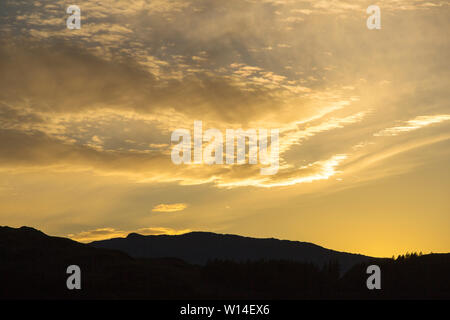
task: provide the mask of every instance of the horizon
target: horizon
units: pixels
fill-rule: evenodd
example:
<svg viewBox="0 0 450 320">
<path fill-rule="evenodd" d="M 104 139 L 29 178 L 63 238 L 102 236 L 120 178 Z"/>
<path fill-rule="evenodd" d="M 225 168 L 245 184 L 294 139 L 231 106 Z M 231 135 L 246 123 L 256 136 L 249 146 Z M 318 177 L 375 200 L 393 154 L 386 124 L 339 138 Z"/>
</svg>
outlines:
<svg viewBox="0 0 450 320">
<path fill-rule="evenodd" d="M 126 239 L 132 234 L 136 234 L 143 237 L 152 236 L 156 237 L 159 236 L 181 236 L 194 233 L 210 234 L 214 235 L 223 236 L 233 236 L 243 238 L 258 240 L 272 240 L 284 242 L 285 241 L 297 243 L 301 243 L 310 244 L 324 249 L 342 253 L 348 253 L 357 255 L 361 255 L 373 258 L 395 258 L 399 256 L 403 256 L 409 254 L 418 254 L 422 255 L 435 254 L 446 254 L 449 252 L 427 252 L 417 251 L 405 252 L 397 255 L 385 256 L 375 256 L 363 254 L 359 252 L 351 252 L 343 250 L 337 250 L 333 248 L 323 246 L 319 244 L 307 241 L 297 240 L 293 240 L 280 238 L 268 237 L 256 237 L 244 235 L 227 233 L 218 233 L 210 231 L 190 230 L 184 233 L 174 234 L 161 233 L 157 234 L 145 234 L 134 232 L 121 234 L 114 237 L 102 237 L 85 239 L 73 238 L 68 235 L 55 235 L 49 234 L 41 230 L 28 226 L 13 227 L 11 226 L 0 226 L 0 227 L 4 227 L 16 229 L 25 228 L 32 229 L 41 232 L 50 237 L 65 238 L 84 244 L 88 245 L 95 242 L 100 242 L 109 240 L 120 239 Z"/>
<path fill-rule="evenodd" d="M 450 2 L 441 0 L 353 1 L 228 0 L 76 0 L 71 7 L 63 0 L 11 1 L 0 2 L 0 223 L 11 226 L 30 226 L 49 234 L 78 240 L 107 239 L 130 233 L 180 235 L 196 230 L 249 237 L 285 239 L 311 243 L 338 251 L 386 258 L 412 252 L 450 252 L 450 91 L 450 37 Z M 367 10 L 375 4 L 380 8 L 381 19 L 372 20 Z M 241 130 L 242 135 L 227 139 L 230 130 Z M 195 131 L 196 122 L 203 131 Z"/>
</svg>

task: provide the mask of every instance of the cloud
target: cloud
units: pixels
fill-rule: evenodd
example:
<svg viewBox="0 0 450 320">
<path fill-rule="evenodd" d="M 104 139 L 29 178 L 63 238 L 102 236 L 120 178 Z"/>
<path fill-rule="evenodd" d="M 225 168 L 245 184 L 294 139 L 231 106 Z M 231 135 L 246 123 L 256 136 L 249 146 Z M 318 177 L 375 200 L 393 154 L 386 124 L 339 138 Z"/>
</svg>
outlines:
<svg viewBox="0 0 450 320">
<path fill-rule="evenodd" d="M 446 48 L 445 40 L 434 33 L 434 24 L 427 24 L 431 17 L 419 15 L 410 24 L 423 26 L 427 36 L 409 43 L 403 35 L 409 24 L 393 25 L 391 36 L 373 41 L 355 12 L 365 15 L 364 2 L 336 1 L 228 1 L 226 5 L 219 1 L 138 1 L 108 1 L 81 1 L 83 28 L 78 32 L 66 31 L 60 11 L 65 6 L 64 1 L 25 8 L 8 1 L 7 10 L 21 15 L 1 16 L 3 41 L 0 47 L 0 122 L 2 130 L 0 141 L 0 166 L 14 170 L 85 171 L 98 175 L 122 176 L 139 183 L 171 183 L 185 185 L 209 184 L 220 187 L 254 186 L 258 187 L 294 185 L 327 179 L 341 170 L 344 162 L 351 161 L 354 155 L 350 150 L 355 136 L 394 135 L 436 123 L 437 118 L 418 117 L 401 125 L 380 131 L 390 120 L 383 115 L 401 111 L 403 101 L 386 101 L 388 107 L 380 111 L 384 103 L 378 96 L 389 96 L 393 85 L 398 85 L 398 91 L 410 96 L 413 88 L 420 87 L 414 79 L 425 79 L 424 74 L 436 74 L 424 85 L 442 90 L 436 94 L 416 91 L 414 101 L 435 99 L 429 108 L 444 118 L 443 107 L 445 82 L 439 73 L 446 61 L 445 50 L 435 51 L 421 48 Z M 281 168 L 275 177 L 260 177 L 260 166 L 174 166 L 170 159 L 170 131 L 179 128 L 192 128 L 193 121 L 201 119 L 210 128 L 280 128 Z M 417 56 L 424 56 L 428 67 L 410 68 Z M 343 13 L 351 13 L 342 24 L 321 15 L 326 13 L 341 18 Z M 426 12 L 418 3 L 404 0 L 395 2 L 400 6 L 412 6 Z M 445 26 L 445 14 L 437 20 Z M 415 111 L 425 112 L 423 106 L 417 106 Z M 404 75 L 410 82 L 402 83 Z"/>
<path fill-rule="evenodd" d="M 154 212 L 174 212 L 181 211 L 187 208 L 188 205 L 185 203 L 175 203 L 173 204 L 159 204 L 155 206 L 154 207 L 152 210 Z"/>
<path fill-rule="evenodd" d="M 413 170 L 423 163 L 417 158 L 415 162 L 412 157 L 409 161 L 395 165 L 392 158 L 397 157 L 402 154 L 410 152 L 416 149 L 427 147 L 450 140 L 450 134 L 444 133 L 418 139 L 414 139 L 400 143 L 396 143 L 391 145 L 383 144 L 381 146 L 375 143 L 369 145 L 375 150 L 364 150 L 364 146 L 360 152 L 355 153 L 343 167 L 343 171 L 350 176 L 357 174 L 359 182 L 373 180 L 377 180 L 391 175 L 404 174 Z M 440 153 L 436 150 L 434 154 L 426 154 L 430 158 Z M 377 171 L 373 170 L 376 166 L 381 169 Z M 372 170 L 366 170 L 370 168 Z M 366 172 L 363 174 L 360 172 Z"/>
<path fill-rule="evenodd" d="M 317 161 L 301 167 L 297 168 L 293 166 L 287 166 L 276 175 L 268 177 L 253 175 L 248 175 L 238 174 L 242 170 L 236 170 L 236 174 L 227 176 L 220 177 L 216 183 L 218 187 L 227 188 L 243 187 L 248 186 L 267 188 L 291 186 L 297 184 L 310 183 L 322 180 L 327 180 L 340 172 L 336 169 L 348 156 L 344 154 L 339 154 L 331 157 L 330 159 Z"/>
<path fill-rule="evenodd" d="M 273 73 L 266 73 L 265 77 L 270 85 L 260 85 L 247 82 L 244 88 L 239 80 L 204 71 L 178 79 L 164 80 L 145 70 L 137 60 L 123 56 L 116 56 L 110 61 L 98 57 L 86 48 L 74 46 L 67 42 L 61 42 L 54 45 L 38 45 L 38 42 L 29 41 L 24 44 L 2 43 L 0 50 L 0 84 L 4 90 L 0 94 L 0 101 L 9 105 L 26 108 L 30 111 L 49 114 L 60 113 L 78 113 L 106 109 L 134 112 L 138 115 L 148 115 L 171 112 L 178 114 L 186 120 L 199 118 L 231 122 L 237 121 L 246 122 L 256 118 L 260 115 L 273 113 L 272 106 L 276 104 L 284 108 L 288 107 L 288 101 L 283 95 L 275 92 L 290 92 L 276 83 L 280 81 Z"/>
<path fill-rule="evenodd" d="M 418 116 L 411 120 L 406 121 L 402 125 L 393 127 L 387 128 L 378 132 L 373 135 L 376 136 L 396 136 L 402 133 L 413 131 L 425 127 L 435 124 L 450 120 L 450 115 L 444 114 L 440 115 L 436 115 Z"/>
<path fill-rule="evenodd" d="M 200 72 L 181 79 L 163 80 L 144 69 L 138 61 L 126 56 L 101 58 L 86 47 L 70 45 L 66 42 L 47 43 L 43 44 L 29 40 L 17 45 L 13 42 L 0 47 L 0 84 L 5 90 L 0 91 L 0 101 L 4 107 L 0 115 L 2 126 L 0 165 L 18 170 L 34 168 L 38 170 L 87 171 L 102 175 L 121 175 L 138 182 L 155 183 L 171 182 L 189 185 L 213 183 L 217 186 L 240 186 L 233 181 L 239 176 L 254 181 L 260 181 L 259 168 L 246 166 L 175 166 L 171 163 L 168 151 L 171 129 L 190 126 L 194 119 L 206 119 L 210 126 L 221 129 L 251 125 L 276 128 L 281 126 L 283 151 L 307 137 L 359 121 L 364 117 L 361 113 L 339 118 L 335 117 L 321 124 L 302 129 L 298 126 L 320 118 L 332 110 L 342 109 L 350 104 L 352 99 L 344 100 L 340 89 L 328 89 L 323 92 L 301 86 L 296 82 L 264 68 L 242 64 L 230 64 L 231 74 Z M 264 184 L 251 182 L 250 185 L 259 186 Z M 300 184 L 308 179 L 296 179 Z"/>
<path fill-rule="evenodd" d="M 94 241 L 104 240 L 114 238 L 122 238 L 126 237 L 129 233 L 137 233 L 143 235 L 176 235 L 183 234 L 191 232 L 191 230 L 187 229 L 176 230 L 176 229 L 161 227 L 149 227 L 147 228 L 141 228 L 134 230 L 129 231 L 119 230 L 112 228 L 100 228 L 92 230 L 86 231 L 82 231 L 78 233 L 72 234 L 68 234 L 67 236 L 72 239 L 76 241 L 87 243 Z"/>
<path fill-rule="evenodd" d="M 90 172 L 104 176 L 121 176 L 140 183 L 161 183 L 170 182 L 185 185 L 197 185 L 211 183 L 217 187 L 230 188 L 247 186 L 262 187 L 273 187 L 291 185 L 327 179 L 336 173 L 335 167 L 346 157 L 342 155 L 338 155 L 326 160 L 319 160 L 300 167 L 289 164 L 282 165 L 276 175 L 268 176 L 261 176 L 260 169 L 265 165 L 178 165 L 174 165 L 170 159 L 170 155 L 160 150 L 155 150 L 150 153 L 111 151 L 106 151 L 91 144 L 80 146 L 64 143 L 41 133 L 25 133 L 13 130 L 2 130 L 0 137 L 0 166 L 19 172 L 34 171 L 75 172 L 79 171 Z M 152 211 L 167 212 L 179 211 L 186 208 L 186 204 L 179 203 L 174 205 L 162 204 L 155 207 Z"/>
<path fill-rule="evenodd" d="M 280 145 L 280 152 L 283 153 L 287 151 L 294 146 L 301 143 L 304 140 L 313 137 L 318 134 L 324 132 L 340 128 L 343 128 L 347 125 L 353 124 L 362 121 L 369 111 L 363 111 L 344 117 L 339 118 L 333 117 L 315 125 L 308 125 L 306 128 L 302 129 L 302 123 L 294 123 L 294 129 L 284 130 L 284 136 Z"/>
</svg>

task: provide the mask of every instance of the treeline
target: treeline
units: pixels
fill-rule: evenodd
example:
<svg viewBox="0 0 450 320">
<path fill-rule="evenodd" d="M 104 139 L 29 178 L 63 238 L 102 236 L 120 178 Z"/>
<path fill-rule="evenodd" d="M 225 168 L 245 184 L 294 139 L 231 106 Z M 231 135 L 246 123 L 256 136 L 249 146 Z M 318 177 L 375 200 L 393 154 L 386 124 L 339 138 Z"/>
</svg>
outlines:
<svg viewBox="0 0 450 320">
<path fill-rule="evenodd" d="M 356 265 L 344 274 L 340 276 L 340 265 L 336 262 L 330 262 L 321 267 L 312 264 L 289 261 L 252 261 L 241 263 L 226 261 L 210 261 L 202 270 L 202 282 L 210 288 L 214 297 L 227 298 L 259 298 L 282 299 L 323 298 L 337 298 L 341 299 L 350 298 L 377 299 L 420 298 L 429 299 L 450 298 L 450 254 L 437 254 L 423 255 L 416 252 L 399 256 L 395 259 L 377 259 Z M 373 264 L 379 265 L 381 272 L 381 290 L 369 290 L 366 284 L 367 278 L 371 275 L 366 273 L 367 267 Z"/>
<path fill-rule="evenodd" d="M 450 254 L 431 254 L 409 253 L 393 259 L 376 259 L 355 265 L 344 273 L 338 262 L 332 261 L 319 266 L 314 264 L 282 260 L 268 260 L 240 262 L 213 260 L 202 266 L 189 264 L 179 259 L 135 259 L 119 251 L 95 248 L 66 239 L 49 237 L 32 230 L 22 230 L 20 237 L 14 229 L 0 229 L 0 299 L 204 299 L 335 299 L 360 298 L 364 299 L 435 298 L 450 298 Z M 369 276 L 366 272 L 368 265 L 377 264 L 381 270 L 381 290 L 369 290 L 366 285 L 366 281 Z M 68 276 L 66 270 L 69 265 L 78 265 L 81 271 L 81 290 L 68 290 L 66 283 Z"/>
<path fill-rule="evenodd" d="M 236 262 L 228 261 L 214 260 L 207 263 L 201 270 L 201 279 L 206 288 L 209 292 L 209 296 L 217 297 L 236 298 L 255 298 L 259 299 L 270 298 L 290 299 L 320 297 L 329 295 L 337 290 L 339 282 L 340 267 L 338 262 L 330 262 L 321 267 L 319 267 L 311 263 L 303 263 L 292 261 L 286 261 L 280 260 Z"/>
<path fill-rule="evenodd" d="M 101 256 L 95 257 L 81 256 L 76 259 L 82 271 L 82 289 L 69 291 L 66 287 L 67 276 L 65 269 L 70 260 L 66 259 L 60 260 L 54 256 L 52 260 L 38 259 L 27 265 L 23 259 L 18 264 L 10 260 L 7 264 L 0 264 L 0 272 L 4 276 L 0 290 L 0 298 L 7 299 L 23 298 L 80 299 L 347 299 L 351 298 L 364 299 L 450 299 L 450 254 L 434 254 L 432 255 L 410 255 L 393 259 L 379 259 L 356 265 L 344 274 L 340 275 L 340 265 L 336 262 L 330 262 L 320 267 L 314 264 L 289 261 L 258 261 L 238 262 L 214 260 L 209 262 L 204 266 L 191 265 L 176 259 L 119 259 L 109 256 Z M 381 270 L 381 290 L 369 290 L 365 284 L 369 275 L 365 272 L 370 264 L 377 264 Z"/>
</svg>

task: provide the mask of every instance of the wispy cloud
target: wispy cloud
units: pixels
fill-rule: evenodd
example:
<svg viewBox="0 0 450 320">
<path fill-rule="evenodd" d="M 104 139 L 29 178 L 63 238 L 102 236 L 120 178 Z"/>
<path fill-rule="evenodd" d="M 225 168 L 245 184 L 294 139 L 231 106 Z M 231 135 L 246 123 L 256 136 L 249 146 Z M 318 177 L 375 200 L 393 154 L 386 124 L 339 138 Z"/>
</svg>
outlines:
<svg viewBox="0 0 450 320">
<path fill-rule="evenodd" d="M 126 236 L 131 233 L 137 233 L 143 235 L 177 235 L 187 233 L 191 231 L 190 229 L 184 229 L 178 230 L 170 228 L 160 227 L 151 227 L 147 228 L 141 228 L 134 230 L 118 230 L 114 228 L 100 228 L 92 230 L 87 231 L 83 231 L 75 234 L 68 234 L 67 236 L 73 240 L 86 243 L 89 242 L 108 239 L 115 238 L 121 238 Z"/>
<path fill-rule="evenodd" d="M 218 187 L 231 188 L 249 186 L 267 188 L 289 186 L 305 183 L 309 183 L 321 180 L 326 180 L 340 172 L 337 168 L 348 156 L 344 154 L 337 154 L 326 160 L 320 160 L 298 168 L 294 167 L 287 167 L 280 171 L 278 175 L 262 178 L 255 176 L 251 176 L 247 178 L 240 176 L 239 178 L 227 177 L 227 179 L 220 180 L 216 182 Z"/>
<path fill-rule="evenodd" d="M 374 134 L 374 136 L 396 136 L 402 133 L 412 131 L 435 124 L 450 120 L 450 115 L 443 114 L 441 115 L 433 115 L 419 116 L 411 120 L 407 121 L 402 124 L 398 126 L 391 127 L 380 131 Z"/>
<path fill-rule="evenodd" d="M 174 212 L 181 211 L 187 208 L 188 205 L 185 203 L 176 203 L 172 204 L 159 204 L 155 206 L 152 210 L 154 212 Z"/>
</svg>

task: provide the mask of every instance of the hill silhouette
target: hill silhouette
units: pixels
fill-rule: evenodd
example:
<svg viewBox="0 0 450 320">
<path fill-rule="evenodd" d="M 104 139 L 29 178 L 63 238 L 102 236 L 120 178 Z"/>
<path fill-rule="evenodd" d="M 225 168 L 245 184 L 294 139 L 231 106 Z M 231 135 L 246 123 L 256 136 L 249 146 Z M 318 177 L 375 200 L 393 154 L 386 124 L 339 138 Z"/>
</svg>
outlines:
<svg viewBox="0 0 450 320">
<path fill-rule="evenodd" d="M 450 299 L 450 254 L 408 255 L 393 259 L 372 259 L 357 263 L 342 275 L 340 263 L 336 260 L 326 262 L 320 267 L 317 263 L 275 259 L 238 261 L 213 259 L 201 265 L 194 265 L 177 258 L 135 258 L 121 251 L 96 247 L 60 237 L 52 237 L 32 228 L 26 227 L 18 228 L 0 227 L 0 272 L 1 278 L 0 299 L 311 299 L 318 298 L 335 299 L 359 298 L 368 299 L 428 298 Z M 378 264 L 382 271 L 382 290 L 369 291 L 366 287 L 366 267 L 371 264 Z M 66 268 L 73 263 L 81 268 L 82 278 L 81 290 L 68 290 L 66 286 Z M 202 237 L 210 238 L 213 234 L 188 234 L 197 240 Z M 244 245 L 250 239 L 230 236 Z M 307 248 L 326 250 L 310 243 Z M 132 235 L 127 238 L 148 238 Z M 263 242 L 273 243 L 273 239 Z M 184 239 L 178 235 L 175 239 Z"/>
<path fill-rule="evenodd" d="M 271 239 L 261 239 L 225 234 L 219 234 L 207 232 L 192 232 L 181 235 L 153 235 L 145 236 L 134 233 L 130 234 L 125 238 L 117 238 L 93 242 L 89 245 L 99 248 L 115 249 L 126 253 L 135 258 L 153 258 L 176 257 L 192 264 L 205 265 L 208 261 L 218 259 L 239 262 L 265 260 L 286 260 L 300 262 L 308 262 L 321 266 L 330 262 L 338 262 L 343 273 L 354 265 L 372 259 L 367 256 L 330 250 L 311 243 L 305 242 Z"/>
</svg>

